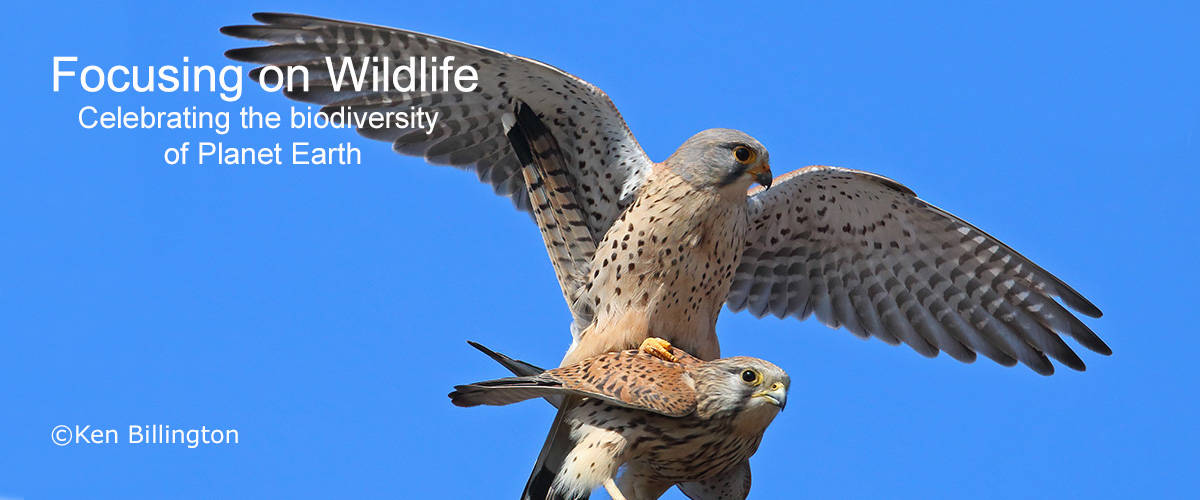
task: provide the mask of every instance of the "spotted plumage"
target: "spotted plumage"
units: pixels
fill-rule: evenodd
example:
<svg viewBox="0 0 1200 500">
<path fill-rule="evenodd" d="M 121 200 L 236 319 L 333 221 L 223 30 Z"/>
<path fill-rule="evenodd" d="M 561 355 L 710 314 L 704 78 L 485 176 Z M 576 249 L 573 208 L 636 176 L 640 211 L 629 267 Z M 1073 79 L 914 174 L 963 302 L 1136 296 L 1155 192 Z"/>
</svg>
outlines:
<svg viewBox="0 0 1200 500">
<path fill-rule="evenodd" d="M 361 135 L 390 142 L 398 153 L 422 155 L 431 162 L 469 168 L 523 210 L 532 211 L 530 192 L 542 192 L 538 205 L 570 231 L 542 231 L 549 249 L 591 235 L 595 254 L 586 241 L 565 257 L 550 253 L 576 321 L 567 362 L 610 350 L 632 347 L 653 333 L 707 358 L 718 356 L 718 340 L 710 328 L 673 328 L 677 320 L 693 326 L 718 313 L 723 302 L 734 310 L 803 318 L 814 313 L 821 322 L 892 343 L 904 342 L 925 356 L 944 351 L 959 360 L 972 361 L 977 351 L 1007 366 L 1019 361 L 1046 375 L 1054 371 L 1047 355 L 1072 368 L 1083 369 L 1085 364 L 1058 336 L 1065 333 L 1101 355 L 1112 352 L 1087 326 L 1053 299 L 1088 316 L 1100 317 L 1100 310 L 1060 280 L 980 229 L 922 200 L 897 182 L 865 172 L 833 167 L 809 167 L 781 176 L 773 189 L 745 193 L 746 180 L 770 181 L 769 169 L 756 178 L 734 168 L 737 142 L 715 136 L 744 133 L 716 129 L 698 133 L 660 165 L 648 158 L 605 93 L 584 81 L 547 64 L 478 46 L 404 30 L 299 15 L 259 13 L 254 16 L 262 25 L 227 26 L 222 33 L 271 43 L 226 52 L 233 59 L 271 65 L 300 65 L 309 69 L 311 88 L 285 91 L 286 96 L 337 110 L 351 105 L 357 112 L 405 110 L 416 105 L 443 116 L 431 135 L 417 129 L 363 128 Z M 386 92 L 334 90 L 325 65 L 325 56 L 377 57 L 405 61 L 410 57 L 450 57 L 479 71 L 478 88 L 471 92 Z M 523 103 L 540 125 L 541 177 L 518 159 L 509 136 L 515 112 Z M 753 165 L 765 165 L 765 150 L 751 138 L 739 138 Z M 641 256 L 625 247 L 642 237 Z M 739 249 L 727 254 L 719 245 L 721 239 Z M 647 271 L 642 264 L 682 267 Z M 705 272 L 728 266 L 736 261 L 731 279 L 726 271 Z M 258 80 L 269 76 L 258 68 L 250 73 Z"/>
<path fill-rule="evenodd" d="M 592 276 L 585 288 L 594 305 L 595 317 L 590 327 L 581 332 L 566 358 L 566 362 L 604 352 L 636 346 L 647 337 L 662 337 L 704 359 L 714 359 L 720 355 L 715 332 L 715 323 L 732 281 L 748 226 L 744 200 L 723 196 L 718 190 L 696 189 L 667 165 L 654 169 L 633 203 L 620 217 L 598 245 L 592 264 Z M 739 136 L 738 141 L 753 141 L 749 137 Z"/>
<path fill-rule="evenodd" d="M 633 200 L 591 252 L 590 273 L 578 294 L 564 291 L 575 315 L 574 340 L 562 364 L 568 365 L 598 354 L 636 346 L 649 337 L 662 337 L 706 360 L 720 355 L 714 326 L 736 269 L 748 223 L 744 193 L 751 182 L 770 183 L 767 150 L 750 136 L 734 130 L 712 129 L 695 135 L 664 163 L 654 167 Z M 520 104 L 508 135 L 531 180 L 553 178 L 561 155 L 554 151 L 555 142 L 544 137 L 547 132 L 536 117 L 523 115 L 524 106 Z M 563 402 L 527 486 L 524 498 L 545 499 L 554 477 L 576 442 L 576 430 L 565 423 L 580 398 L 566 397 Z M 531 197 L 549 202 L 535 205 L 534 212 L 561 282 L 564 275 L 578 273 L 578 260 L 563 258 L 578 241 L 555 239 L 549 228 L 560 228 L 563 215 L 575 211 L 569 205 L 552 203 L 554 191 L 545 189 L 544 182 L 530 183 Z"/>
<path fill-rule="evenodd" d="M 746 192 L 751 182 L 772 183 L 765 147 L 739 131 L 715 129 L 697 133 L 661 164 L 650 161 L 605 93 L 580 79 L 544 63 L 464 43 L 402 30 L 288 14 L 255 14 L 264 25 L 225 27 L 226 34 L 270 42 L 267 46 L 230 50 L 229 58 L 263 64 L 300 64 L 317 76 L 311 89 L 286 92 L 289 97 L 338 109 L 351 105 L 358 111 L 406 110 L 416 105 L 444 116 L 432 134 L 410 129 L 360 129 L 362 135 L 390 142 L 399 153 L 421 155 L 431 162 L 473 169 L 482 180 L 535 216 L 573 317 L 572 342 L 563 362 L 569 364 L 605 352 L 631 348 L 650 336 L 663 337 L 706 360 L 720 356 L 714 324 L 723 305 L 762 316 L 816 317 L 825 324 L 894 344 L 903 342 L 927 357 L 943 352 L 968 363 L 979 353 L 1007 366 L 1021 362 L 1042 375 L 1054 372 L 1050 357 L 1075 370 L 1086 366 L 1059 335 L 1068 335 L 1087 348 L 1106 355 L 1112 351 L 1066 307 L 1097 318 L 1100 310 L 1056 277 L 980 229 L 924 201 L 899 183 L 873 174 L 835 167 L 809 167 L 781 176 L 772 188 Z M 479 71 L 479 88 L 472 92 L 334 92 L 322 67 L 326 56 L 391 57 L 453 57 Z M 565 397 L 524 497 L 542 499 L 550 485 L 545 479 L 565 457 L 571 437 L 561 418 L 579 399 Z M 517 158 L 524 146 L 528 162 Z"/>
<path fill-rule="evenodd" d="M 360 128 L 357 132 L 368 138 L 389 142 L 398 153 L 422 156 L 431 163 L 471 169 L 501 196 L 507 196 L 520 210 L 531 210 L 521 167 L 506 138 L 502 116 L 513 111 L 517 98 L 525 102 L 541 116 L 561 146 L 569 173 L 582 187 L 578 197 L 592 234 L 597 240 L 629 201 L 640 180 L 652 165 L 605 93 L 585 81 L 541 62 L 478 46 L 416 32 L 296 14 L 256 13 L 253 18 L 265 24 L 222 27 L 222 33 L 241 38 L 266 41 L 272 45 L 232 49 L 225 54 L 235 60 L 275 66 L 304 66 L 310 75 L 308 91 L 300 88 L 281 91 L 289 98 L 320 105 L 329 112 L 351 106 L 355 112 L 405 111 L 417 106 L 440 117 L 432 134 L 418 128 Z M 453 56 L 456 64 L 473 66 L 478 74 L 478 88 L 472 92 L 385 92 L 334 90 L 325 57 L 348 57 L 360 64 L 362 57 L 379 57 L 366 62 L 366 88 L 374 88 L 376 74 L 387 76 L 381 58 L 408 63 L 409 57 L 445 59 Z M 251 79 L 272 82 L 271 73 L 258 68 L 250 72 Z"/>
<path fill-rule="evenodd" d="M 654 499 L 676 484 L 694 499 L 745 499 L 750 487 L 749 457 L 755 452 L 769 423 L 786 403 L 786 393 L 791 380 L 774 364 L 754 358 L 738 357 L 703 362 L 676 348 L 670 349 L 676 360 L 672 363 L 635 350 L 604 354 L 537 374 L 457 386 L 450 397 L 458 406 L 502 405 L 538 397 L 568 395 L 587 398 L 567 412 L 565 421 L 575 444 L 552 479 L 551 494 L 563 498 L 581 498 L 623 466 L 627 469 L 620 479 L 619 488 L 628 499 Z M 487 353 L 513 361 L 479 347 Z"/>
</svg>

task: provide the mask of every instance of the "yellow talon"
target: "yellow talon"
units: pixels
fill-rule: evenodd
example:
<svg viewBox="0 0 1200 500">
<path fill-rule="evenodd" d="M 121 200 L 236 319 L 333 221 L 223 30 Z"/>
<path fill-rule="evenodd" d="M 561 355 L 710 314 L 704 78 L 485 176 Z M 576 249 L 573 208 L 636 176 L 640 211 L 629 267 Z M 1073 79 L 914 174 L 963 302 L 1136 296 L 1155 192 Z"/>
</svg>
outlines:
<svg viewBox="0 0 1200 500">
<path fill-rule="evenodd" d="M 672 345 L 665 339 L 655 337 L 651 337 L 644 340 L 640 346 L 639 351 L 670 362 L 676 361 L 676 357 L 672 353 Z"/>
</svg>

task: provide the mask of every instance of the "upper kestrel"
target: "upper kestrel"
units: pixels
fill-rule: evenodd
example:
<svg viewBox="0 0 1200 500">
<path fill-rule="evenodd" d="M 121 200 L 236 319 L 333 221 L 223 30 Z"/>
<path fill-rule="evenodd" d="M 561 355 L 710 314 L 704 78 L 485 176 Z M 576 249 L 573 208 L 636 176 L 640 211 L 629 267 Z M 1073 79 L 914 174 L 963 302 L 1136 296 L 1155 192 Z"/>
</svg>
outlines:
<svg viewBox="0 0 1200 500">
<path fill-rule="evenodd" d="M 630 330 L 619 342 L 601 335 L 578 340 L 570 355 L 580 358 L 610 350 L 634 347 L 653 334 L 707 359 L 719 355 L 713 324 L 722 304 L 760 316 L 815 316 L 826 324 L 894 344 L 903 342 L 927 357 L 944 351 L 958 360 L 972 362 L 977 351 L 1007 366 L 1019 361 L 1046 375 L 1054 371 L 1046 355 L 1080 371 L 1085 365 L 1056 333 L 1067 334 L 1094 351 L 1109 355 L 1111 349 L 1053 297 L 1087 316 L 1099 317 L 1101 311 L 1065 283 L 988 234 L 921 199 L 901 184 L 874 174 L 835 167 L 808 167 L 777 177 L 771 189 L 745 192 L 743 188 L 767 178 L 767 152 L 755 139 L 733 130 L 711 130 L 697 134 L 661 165 L 649 160 L 606 95 L 587 82 L 541 62 L 443 38 L 397 29 L 299 15 L 255 13 L 263 25 L 227 26 L 221 32 L 238 37 L 269 41 L 271 45 L 229 50 L 232 59 L 272 65 L 307 65 L 315 76 L 324 74 L 325 57 L 452 57 L 478 70 L 478 86 L 473 92 L 335 92 L 327 79 L 313 78 L 309 90 L 284 91 L 291 98 L 325 105 L 325 109 L 404 110 L 417 105 L 442 114 L 435 131 L 361 127 L 363 136 L 389 141 L 397 152 L 424 156 L 429 162 L 470 168 L 522 210 L 531 211 L 523 169 L 506 136 L 505 121 L 512 125 L 518 101 L 526 103 L 553 138 L 573 206 L 597 250 L 584 269 L 563 274 L 579 278 L 587 314 L 606 314 Z M 658 320 L 683 315 L 683 324 Z M 583 336 L 590 320 L 575 330 Z M 636 307 L 637 315 L 618 311 Z"/>
<path fill-rule="evenodd" d="M 627 499 L 654 499 L 676 484 L 689 497 L 700 500 L 745 499 L 750 487 L 749 457 L 754 454 L 768 425 L 785 405 L 791 379 L 775 365 L 757 358 L 735 357 L 704 362 L 668 345 L 663 353 L 672 362 L 640 350 L 607 353 L 544 372 L 459 386 L 448 396 L 458 406 L 505 405 L 537 397 L 569 395 L 588 398 L 568 412 L 566 421 L 575 440 L 563 467 L 552 480 L 551 495 L 555 498 L 582 498 L 623 466 L 627 468 L 616 485 Z M 476 345 L 494 358 L 512 360 Z"/>
</svg>

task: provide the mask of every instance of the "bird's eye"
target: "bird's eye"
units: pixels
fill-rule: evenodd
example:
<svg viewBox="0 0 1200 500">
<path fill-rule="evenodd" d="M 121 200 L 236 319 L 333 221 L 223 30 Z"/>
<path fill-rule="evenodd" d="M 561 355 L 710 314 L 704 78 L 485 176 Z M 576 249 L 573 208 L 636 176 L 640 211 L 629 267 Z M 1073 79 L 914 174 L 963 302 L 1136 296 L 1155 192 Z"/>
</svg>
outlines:
<svg viewBox="0 0 1200 500">
<path fill-rule="evenodd" d="M 738 145 L 733 150 L 734 157 L 739 163 L 746 164 L 750 164 L 755 160 L 756 156 L 755 152 L 745 145 Z"/>
<path fill-rule="evenodd" d="M 761 375 L 757 371 L 748 369 L 743 371 L 741 375 L 742 380 L 747 383 L 752 385 L 756 385 L 761 382 Z"/>
</svg>

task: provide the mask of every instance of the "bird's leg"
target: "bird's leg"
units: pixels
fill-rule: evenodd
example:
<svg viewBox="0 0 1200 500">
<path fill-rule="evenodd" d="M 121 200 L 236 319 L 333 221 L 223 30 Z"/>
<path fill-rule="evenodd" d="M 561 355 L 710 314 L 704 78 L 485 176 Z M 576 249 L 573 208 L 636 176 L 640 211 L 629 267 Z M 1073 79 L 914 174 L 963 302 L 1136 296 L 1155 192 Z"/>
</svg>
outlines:
<svg viewBox="0 0 1200 500">
<path fill-rule="evenodd" d="M 604 481 L 603 485 L 605 489 L 609 494 L 612 500 L 627 500 L 616 485 L 612 478 L 609 478 Z"/>
<path fill-rule="evenodd" d="M 639 348 L 640 352 L 645 353 L 670 362 L 676 361 L 676 357 L 672 352 L 672 345 L 665 339 L 654 337 L 649 337 L 643 341 Z"/>
</svg>

